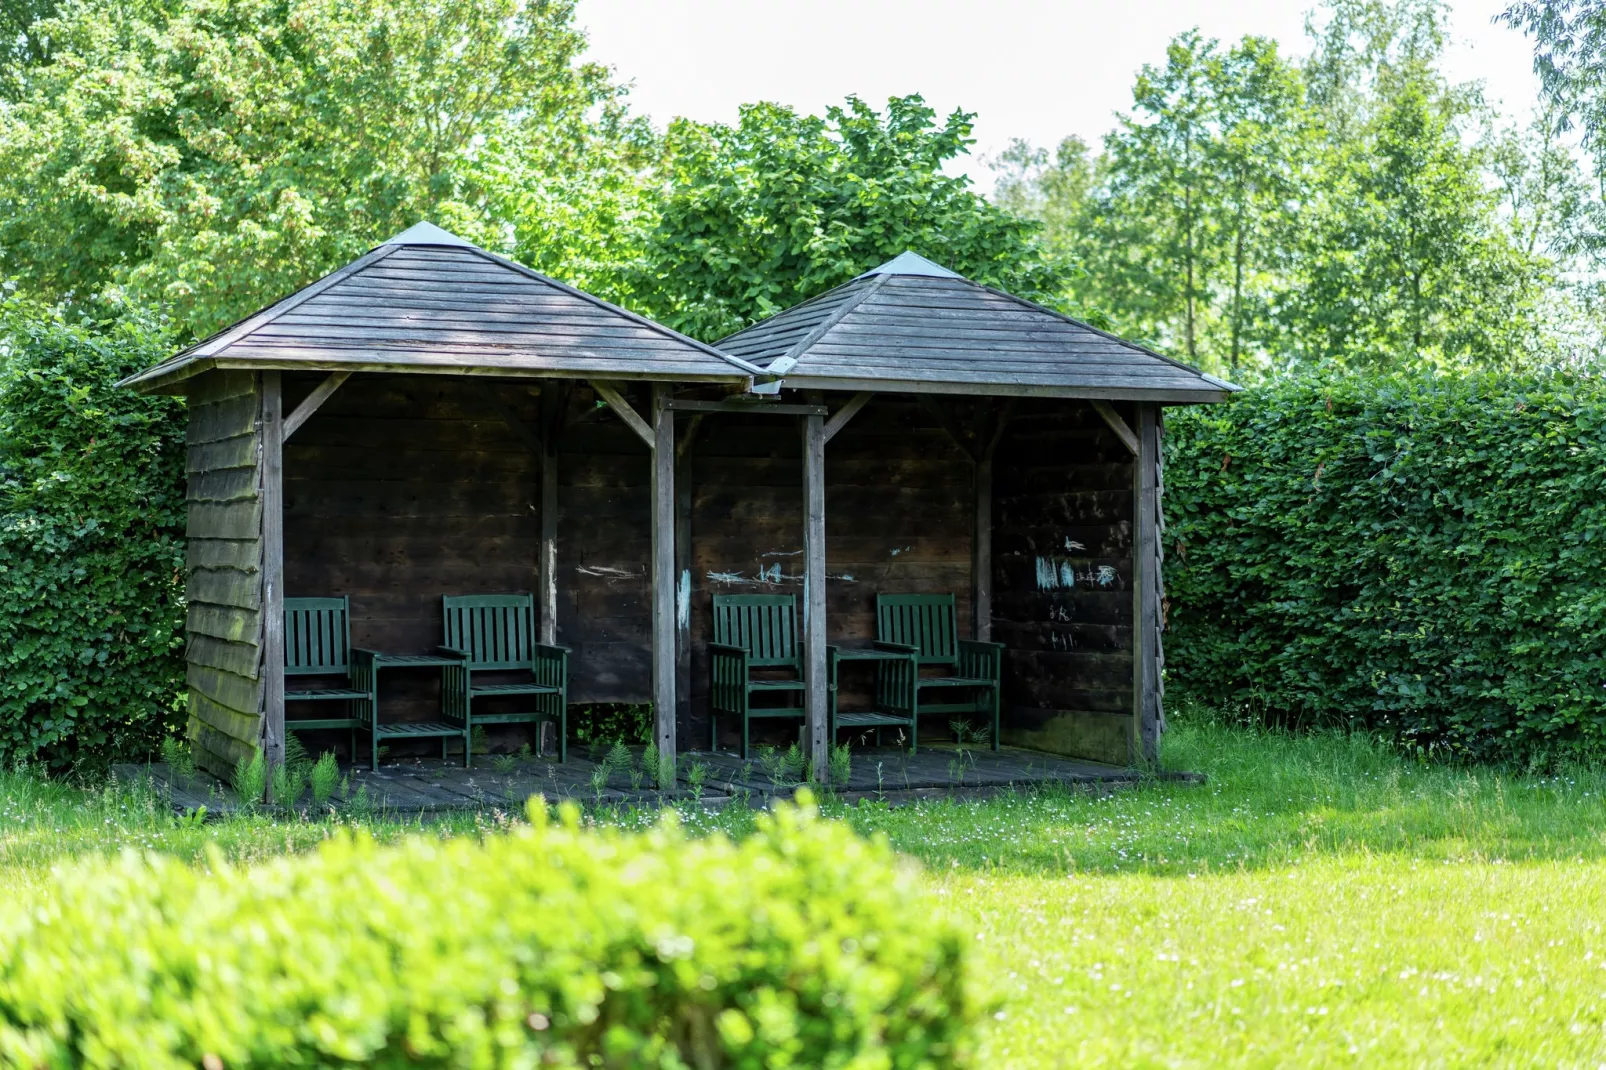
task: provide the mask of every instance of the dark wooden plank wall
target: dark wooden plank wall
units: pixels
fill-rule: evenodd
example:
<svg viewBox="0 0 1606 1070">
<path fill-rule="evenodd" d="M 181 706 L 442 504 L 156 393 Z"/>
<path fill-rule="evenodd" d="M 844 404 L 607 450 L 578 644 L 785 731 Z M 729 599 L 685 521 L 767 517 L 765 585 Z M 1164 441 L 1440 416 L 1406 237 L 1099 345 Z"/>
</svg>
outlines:
<svg viewBox="0 0 1606 1070">
<path fill-rule="evenodd" d="M 1130 760 L 1133 720 L 1133 457 L 1090 405 L 1078 401 L 1022 401 L 1001 441 L 995 466 L 993 639 L 1006 644 L 1004 742 L 1125 765 Z M 1135 428 L 1135 406 L 1116 402 L 1115 409 Z"/>
<path fill-rule="evenodd" d="M 259 745 L 261 728 L 261 518 L 258 432 L 259 376 L 247 371 L 212 371 L 192 379 L 188 395 L 187 465 L 188 533 L 186 596 L 188 604 L 187 674 L 189 687 L 190 733 L 197 764 L 216 775 L 230 777 L 237 761 Z"/>
<path fill-rule="evenodd" d="M 431 653 L 442 640 L 441 595 L 536 590 L 539 528 L 539 460 L 486 398 L 478 380 L 356 374 L 344 384 L 287 442 L 284 449 L 284 566 L 287 597 L 350 595 L 353 645 L 397 653 Z M 399 720 L 437 719 L 439 680 L 434 670 L 388 673 L 381 681 L 382 715 Z M 495 384 L 498 397 L 533 427 L 539 399 L 521 385 Z M 285 377 L 285 410 L 290 412 L 322 377 Z M 290 718 L 309 711 L 291 708 Z"/>
<path fill-rule="evenodd" d="M 825 448 L 825 508 L 828 641 L 866 644 L 874 639 L 876 592 L 956 593 L 961 633 L 970 634 L 971 463 L 911 397 L 882 396 L 869 403 Z M 692 705 L 683 746 L 707 746 L 706 702 L 712 595 L 720 593 L 791 593 L 802 596 L 803 512 L 801 434 L 797 418 L 719 416 L 704 421 L 693 458 L 689 626 L 692 638 Z M 792 722 L 755 726 L 755 739 L 782 743 L 796 737 Z M 844 709 L 861 699 L 867 674 L 844 678 Z"/>
<path fill-rule="evenodd" d="M 354 644 L 401 652 L 429 651 L 440 641 L 440 594 L 537 590 L 540 488 L 538 459 L 471 381 L 359 375 L 343 386 L 285 446 L 286 594 L 350 594 Z M 1131 457 L 1094 411 L 1081 402 L 1023 401 L 999 446 L 994 497 L 994 637 L 1007 645 L 1005 741 L 1124 764 L 1132 725 Z M 883 395 L 873 401 L 826 447 L 827 610 L 831 642 L 865 643 L 873 639 L 876 592 L 954 592 L 962 634 L 970 634 L 972 466 L 915 399 Z M 573 650 L 571 698 L 574 703 L 650 701 L 650 464 L 645 445 L 581 383 L 570 394 L 559 456 L 558 641 Z M 703 419 L 688 462 L 691 541 L 684 620 L 690 636 L 690 703 L 679 715 L 680 747 L 705 747 L 711 596 L 717 593 L 801 593 L 803 542 L 801 436 L 797 417 L 717 415 Z M 381 697 L 388 717 L 425 720 L 435 715 L 439 684 L 431 675 L 393 677 Z M 538 425 L 540 387 L 502 383 L 491 388 L 529 427 Z M 292 407 L 318 380 L 287 382 L 286 407 Z M 794 728 L 777 722 L 758 731 L 784 743 Z M 626 392 L 640 412 L 647 412 L 645 387 Z M 849 679 L 843 704 L 850 705 L 860 689 Z"/>
</svg>

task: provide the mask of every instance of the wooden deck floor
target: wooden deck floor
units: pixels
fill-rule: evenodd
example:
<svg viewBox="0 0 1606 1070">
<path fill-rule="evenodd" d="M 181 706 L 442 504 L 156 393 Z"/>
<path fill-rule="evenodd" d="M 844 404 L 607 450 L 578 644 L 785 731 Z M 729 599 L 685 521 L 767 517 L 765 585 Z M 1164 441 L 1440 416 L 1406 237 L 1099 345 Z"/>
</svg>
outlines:
<svg viewBox="0 0 1606 1070">
<path fill-rule="evenodd" d="M 772 799 L 791 797 L 800 785 L 795 777 L 755 752 L 746 762 L 732 752 L 688 752 L 680 754 L 677 791 L 668 794 L 653 790 L 639 770 L 639 747 L 632 753 L 632 769 L 605 768 L 601 749 L 571 748 L 567 764 L 540 758 L 520 762 L 494 756 L 477 756 L 475 769 L 431 758 L 384 765 L 376 772 L 363 767 L 343 769 L 348 791 L 331 802 L 336 809 L 367 808 L 384 813 L 407 814 L 521 809 L 530 795 L 541 794 L 550 801 L 571 800 L 589 805 L 650 807 L 693 798 L 690 780 L 699 766 L 704 776 L 698 797 L 702 805 L 714 807 L 737 803 L 764 806 Z M 834 793 L 847 801 L 880 800 L 895 804 L 926 798 L 980 796 L 1006 789 L 1052 784 L 1106 790 L 1147 781 L 1199 781 L 1203 778 L 1189 773 L 1147 773 L 1008 747 L 998 751 L 938 744 L 921 748 L 916 756 L 892 747 L 854 750 L 848 781 L 831 785 Z M 232 789 L 206 774 L 178 778 L 159 764 L 116 766 L 115 773 L 123 780 L 147 779 L 170 798 L 176 812 L 189 812 L 204 806 L 210 814 L 226 814 L 239 808 Z M 298 808 L 307 811 L 311 804 L 304 794 Z"/>
</svg>

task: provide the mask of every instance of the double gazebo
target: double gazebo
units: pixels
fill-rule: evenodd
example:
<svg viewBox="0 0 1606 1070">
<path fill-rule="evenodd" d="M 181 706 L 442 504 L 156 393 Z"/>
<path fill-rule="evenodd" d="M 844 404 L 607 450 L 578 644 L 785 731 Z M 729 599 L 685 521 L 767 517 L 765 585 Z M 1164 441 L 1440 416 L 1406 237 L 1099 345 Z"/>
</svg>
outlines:
<svg viewBox="0 0 1606 1070">
<path fill-rule="evenodd" d="M 711 597 L 729 592 L 801 595 L 805 739 L 814 770 L 827 768 L 829 688 L 826 644 L 872 640 L 877 592 L 954 593 L 969 637 L 1002 642 L 1003 743 L 1122 765 L 1154 759 L 1162 727 L 1161 407 L 1225 400 L 1232 385 L 908 253 L 711 347 L 421 223 L 334 273 L 125 382 L 188 397 L 188 669 L 190 733 L 198 765 L 223 777 L 258 747 L 279 762 L 285 741 L 284 597 L 348 595 L 353 646 L 430 652 L 441 642 L 441 595 L 533 591 L 539 640 L 570 648 L 568 701 L 652 703 L 655 744 L 666 756 L 707 735 Z M 386 696 L 387 716 L 427 721 L 436 700 L 416 685 Z"/>
</svg>

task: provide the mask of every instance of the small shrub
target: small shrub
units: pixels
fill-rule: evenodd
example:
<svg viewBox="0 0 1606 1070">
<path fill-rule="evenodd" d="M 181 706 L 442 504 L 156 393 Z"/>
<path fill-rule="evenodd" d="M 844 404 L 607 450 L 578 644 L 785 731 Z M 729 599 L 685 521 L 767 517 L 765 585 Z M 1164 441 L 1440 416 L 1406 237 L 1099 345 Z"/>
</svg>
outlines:
<svg viewBox="0 0 1606 1070">
<path fill-rule="evenodd" d="M 161 746 L 161 760 L 168 766 L 170 774 L 175 778 L 186 779 L 193 777 L 195 770 L 193 754 L 187 741 L 175 736 L 170 736 L 163 739 Z"/>
<path fill-rule="evenodd" d="M 852 758 L 849 744 L 833 745 L 830 750 L 829 759 L 829 769 L 831 782 L 836 785 L 845 787 L 851 779 L 852 767 Z"/>
<path fill-rule="evenodd" d="M 132 853 L 66 868 L 45 888 L 0 902 L 0 1061 L 20 1065 L 272 1067 L 290 1065 L 649 1067 L 718 1066 L 965 1067 L 981 1011 L 966 967 L 967 942 L 883 841 L 870 842 L 804 808 L 757 817 L 755 834 L 736 844 L 720 835 L 691 839 L 670 816 L 646 833 L 581 829 L 577 809 L 566 806 L 555 823 L 536 800 L 527 827 L 482 839 L 417 837 L 383 848 L 366 836 L 341 833 L 311 853 L 250 868 L 192 868 L 164 855 Z"/>
<path fill-rule="evenodd" d="M 271 775 L 272 801 L 275 806 L 287 808 L 294 807 L 306 789 L 307 783 L 308 767 L 303 763 L 284 762 L 274 767 Z"/>
<path fill-rule="evenodd" d="M 699 760 L 692 762 L 687 772 L 687 782 L 694 798 L 701 799 L 702 790 L 709 771 L 708 766 L 703 762 Z"/>
</svg>

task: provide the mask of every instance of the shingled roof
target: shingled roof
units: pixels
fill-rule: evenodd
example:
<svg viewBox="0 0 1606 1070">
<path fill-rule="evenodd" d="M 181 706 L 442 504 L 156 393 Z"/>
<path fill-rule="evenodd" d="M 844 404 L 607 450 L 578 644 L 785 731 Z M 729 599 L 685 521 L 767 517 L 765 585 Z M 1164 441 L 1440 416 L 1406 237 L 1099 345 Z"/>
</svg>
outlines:
<svg viewBox="0 0 1606 1070">
<path fill-rule="evenodd" d="M 147 392 L 183 392 L 182 380 L 210 368 L 408 372 L 662 380 L 746 384 L 761 370 L 693 339 L 480 248 L 429 223 L 420 223 L 337 271 L 123 383 Z"/>
<path fill-rule="evenodd" d="M 753 325 L 716 343 L 719 349 L 783 377 L 787 388 L 1052 396 L 1145 400 L 1175 403 L 1221 401 L 1238 387 L 1042 306 L 967 279 L 912 252 L 906 252 L 836 288 Z"/>
</svg>

